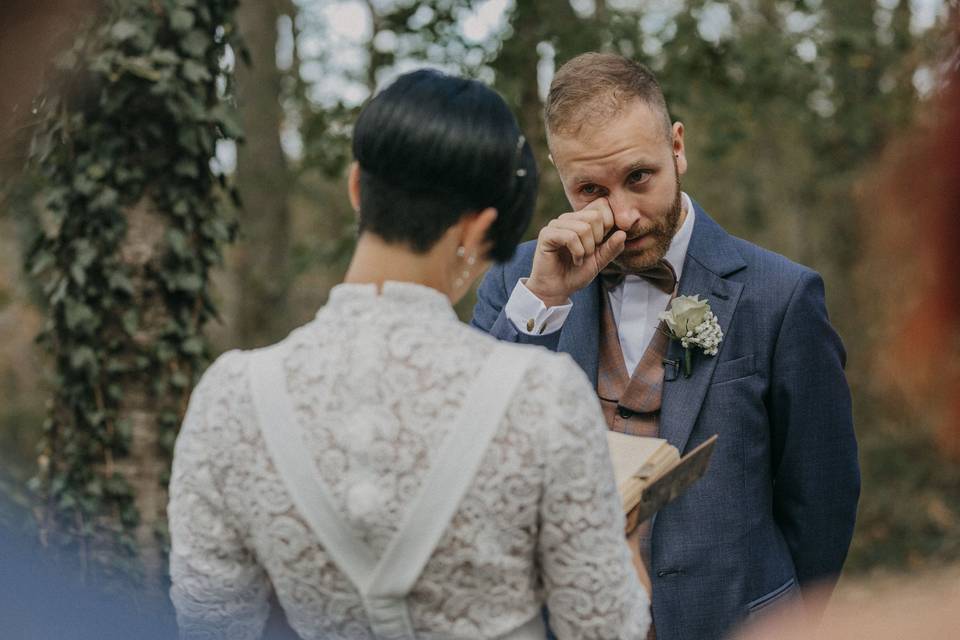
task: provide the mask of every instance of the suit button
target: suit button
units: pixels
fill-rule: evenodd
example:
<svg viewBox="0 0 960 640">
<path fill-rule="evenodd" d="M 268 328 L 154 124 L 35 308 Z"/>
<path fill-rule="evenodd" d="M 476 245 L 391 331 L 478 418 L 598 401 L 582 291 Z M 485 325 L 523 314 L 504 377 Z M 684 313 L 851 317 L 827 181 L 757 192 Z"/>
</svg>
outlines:
<svg viewBox="0 0 960 640">
<path fill-rule="evenodd" d="M 635 413 L 627 407 L 619 406 L 617 410 L 618 416 L 624 419 L 630 419 Z"/>
</svg>

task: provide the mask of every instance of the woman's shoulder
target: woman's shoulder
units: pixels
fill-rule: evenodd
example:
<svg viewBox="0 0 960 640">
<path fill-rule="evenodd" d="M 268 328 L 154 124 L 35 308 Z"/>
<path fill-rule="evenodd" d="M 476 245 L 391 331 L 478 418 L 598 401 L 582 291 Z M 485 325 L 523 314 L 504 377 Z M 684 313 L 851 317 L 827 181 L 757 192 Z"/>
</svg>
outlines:
<svg viewBox="0 0 960 640">
<path fill-rule="evenodd" d="M 571 408 L 578 415 L 595 410 L 599 413 L 595 393 L 585 373 L 568 354 L 554 352 L 539 346 L 500 343 L 499 348 L 521 355 L 524 370 L 511 405 L 525 412 L 535 411 L 547 418 L 538 421 L 538 429 L 552 431 L 567 417 L 571 417 Z"/>
<path fill-rule="evenodd" d="M 278 352 L 282 349 L 292 349 L 308 338 L 309 325 L 296 328 L 284 338 L 272 344 L 262 347 L 251 349 L 232 349 L 224 352 L 215 359 L 202 375 L 194 391 L 223 392 L 238 386 L 245 389 L 247 385 L 247 376 L 252 361 L 265 353 Z"/>
</svg>

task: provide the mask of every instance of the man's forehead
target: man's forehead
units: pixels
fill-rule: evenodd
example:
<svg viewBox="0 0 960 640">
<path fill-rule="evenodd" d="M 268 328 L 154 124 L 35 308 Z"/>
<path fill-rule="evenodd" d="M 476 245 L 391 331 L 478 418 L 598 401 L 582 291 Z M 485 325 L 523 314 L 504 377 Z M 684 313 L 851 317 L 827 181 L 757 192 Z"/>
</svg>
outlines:
<svg viewBox="0 0 960 640">
<path fill-rule="evenodd" d="M 666 114 L 656 107 L 636 98 L 620 104 L 615 109 L 605 102 L 598 102 L 595 106 L 593 101 L 579 106 L 569 120 L 555 130 L 548 128 L 548 137 L 551 141 L 555 138 L 583 140 L 602 139 L 608 132 L 625 128 L 641 129 L 644 134 L 654 138 L 658 133 L 661 137 L 670 138 L 669 120 Z"/>
<path fill-rule="evenodd" d="M 558 168 L 591 165 L 608 168 L 618 166 L 626 167 L 634 163 L 655 162 L 669 149 L 672 141 L 664 133 L 663 121 L 651 107 L 639 101 L 635 101 L 610 118 L 585 123 L 576 129 L 552 132 L 549 137 L 550 150 L 554 161 Z"/>
</svg>

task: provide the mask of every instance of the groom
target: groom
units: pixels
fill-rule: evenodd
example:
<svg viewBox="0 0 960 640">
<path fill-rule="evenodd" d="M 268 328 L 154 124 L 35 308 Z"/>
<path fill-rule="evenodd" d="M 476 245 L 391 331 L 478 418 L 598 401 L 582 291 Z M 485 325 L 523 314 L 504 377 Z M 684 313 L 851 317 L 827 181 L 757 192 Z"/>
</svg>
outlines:
<svg viewBox="0 0 960 640">
<path fill-rule="evenodd" d="M 652 604 L 656 636 L 662 640 L 704 640 L 722 637 L 733 625 L 775 609 L 815 583 L 835 584 L 852 536 L 859 491 L 859 473 L 843 347 L 826 314 L 823 280 L 815 272 L 728 234 L 679 188 L 686 166 L 683 124 L 671 123 L 661 89 L 648 68 L 617 55 L 589 53 L 571 60 L 555 74 L 545 109 L 551 155 L 573 210 L 551 221 L 535 242 L 522 244 L 513 260 L 490 270 L 479 289 L 473 324 L 503 340 L 538 345 L 569 353 L 595 385 L 610 429 L 664 438 L 684 453 L 719 433 L 708 473 L 680 498 L 660 511 L 641 539 L 653 585 Z M 708 302 L 724 334 L 716 356 L 694 347 L 690 377 L 685 376 L 683 348 L 657 329 L 658 317 L 676 295 L 697 295 Z"/>
</svg>

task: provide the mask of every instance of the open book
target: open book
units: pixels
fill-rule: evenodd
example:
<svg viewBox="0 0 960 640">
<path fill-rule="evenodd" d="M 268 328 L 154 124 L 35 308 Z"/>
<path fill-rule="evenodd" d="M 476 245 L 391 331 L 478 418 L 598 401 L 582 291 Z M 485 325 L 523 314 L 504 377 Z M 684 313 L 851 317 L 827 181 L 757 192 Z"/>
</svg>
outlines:
<svg viewBox="0 0 960 640">
<path fill-rule="evenodd" d="M 627 518 L 627 532 L 632 531 L 637 525 L 650 517 L 658 510 L 676 498 L 705 473 L 717 438 L 716 434 L 682 458 L 676 448 L 663 439 L 633 436 L 608 430 L 607 437 L 617 486 Z"/>
</svg>

